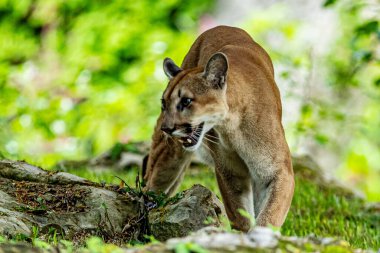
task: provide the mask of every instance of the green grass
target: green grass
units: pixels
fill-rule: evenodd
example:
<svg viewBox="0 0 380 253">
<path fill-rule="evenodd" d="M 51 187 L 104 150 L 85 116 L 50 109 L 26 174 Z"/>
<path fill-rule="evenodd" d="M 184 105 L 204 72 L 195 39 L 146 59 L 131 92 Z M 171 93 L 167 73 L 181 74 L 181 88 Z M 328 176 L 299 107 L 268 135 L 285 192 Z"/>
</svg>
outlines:
<svg viewBox="0 0 380 253">
<path fill-rule="evenodd" d="M 376 249 L 380 248 L 380 214 L 368 211 L 364 208 L 365 204 L 363 200 L 353 196 L 348 196 L 344 192 L 340 192 L 339 189 L 322 187 L 312 182 L 298 178 L 296 180 L 296 188 L 293 202 L 286 221 L 282 229 L 283 235 L 291 235 L 304 236 L 313 234 L 319 237 L 334 237 L 343 239 L 349 242 L 354 248 L 371 248 Z"/>
<path fill-rule="evenodd" d="M 366 211 L 364 207 L 366 202 L 344 191 L 337 187 L 323 186 L 307 177 L 296 176 L 296 187 L 293 202 L 286 221 L 281 230 L 282 234 L 292 236 L 303 236 L 314 235 L 318 237 L 331 237 L 343 239 L 350 243 L 354 248 L 365 248 L 380 249 L 380 214 L 373 212 Z M 111 171 L 80 168 L 78 169 L 69 169 L 68 172 L 88 179 L 99 183 L 103 182 L 115 184 L 119 184 L 121 177 L 130 186 L 134 187 L 138 169 L 136 168 L 125 171 Z M 220 196 L 213 171 L 205 167 L 194 168 L 189 169 L 179 190 L 184 190 L 189 188 L 195 184 L 201 184 L 207 187 Z"/>
</svg>

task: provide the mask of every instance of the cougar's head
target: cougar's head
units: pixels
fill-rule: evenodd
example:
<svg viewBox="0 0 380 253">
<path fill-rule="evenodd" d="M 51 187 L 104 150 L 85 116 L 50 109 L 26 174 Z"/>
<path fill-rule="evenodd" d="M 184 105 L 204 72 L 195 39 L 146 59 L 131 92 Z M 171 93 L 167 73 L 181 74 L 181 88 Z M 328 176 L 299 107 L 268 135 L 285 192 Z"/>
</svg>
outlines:
<svg viewBox="0 0 380 253">
<path fill-rule="evenodd" d="M 169 58 L 165 59 L 163 65 L 164 71 L 170 80 L 168 85 L 162 96 L 162 116 L 161 129 L 164 133 L 177 139 L 186 150 L 193 151 L 199 148 L 206 133 L 225 118 L 228 108 L 226 97 L 227 76 L 228 64 L 227 57 L 222 53 L 215 53 L 209 60 L 204 69 L 198 68 L 183 70 L 179 67 Z"/>
</svg>

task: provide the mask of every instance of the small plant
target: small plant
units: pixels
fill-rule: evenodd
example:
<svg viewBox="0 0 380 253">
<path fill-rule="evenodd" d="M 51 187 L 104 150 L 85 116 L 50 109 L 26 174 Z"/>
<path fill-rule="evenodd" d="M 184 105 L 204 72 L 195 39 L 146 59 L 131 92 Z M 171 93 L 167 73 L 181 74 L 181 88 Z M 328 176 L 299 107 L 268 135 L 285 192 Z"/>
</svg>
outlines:
<svg viewBox="0 0 380 253">
<path fill-rule="evenodd" d="M 183 192 L 179 192 L 172 197 L 167 199 L 165 203 L 163 204 L 166 205 L 170 203 L 174 203 L 183 198 L 184 197 L 184 193 Z"/>
<path fill-rule="evenodd" d="M 216 220 L 212 217 L 208 216 L 204 222 L 202 222 L 206 225 L 208 225 L 215 224 Z"/>
<path fill-rule="evenodd" d="M 48 240 L 47 238 L 48 243 L 54 243 L 52 244 L 56 245 L 58 244 L 57 233 L 57 229 L 53 227 L 50 227 L 48 233 Z"/>
<path fill-rule="evenodd" d="M 38 238 L 39 233 L 39 229 L 38 226 L 32 226 L 32 240 Z"/>
<path fill-rule="evenodd" d="M 36 209 L 32 211 L 41 211 L 43 212 L 47 210 L 47 208 L 46 204 L 45 199 L 44 199 L 41 197 L 37 197 L 36 201 L 38 202 L 39 206 L 35 208 Z"/>
<path fill-rule="evenodd" d="M 251 226 L 254 227 L 256 223 L 255 217 L 252 217 L 246 210 L 242 209 L 238 209 L 238 211 L 240 214 L 241 215 L 246 218 L 250 220 Z"/>
<path fill-rule="evenodd" d="M 147 200 L 150 200 L 151 204 L 148 206 L 152 207 L 150 208 L 161 207 L 165 205 L 165 200 L 167 199 L 167 195 L 166 194 L 161 192 L 162 193 L 156 193 L 152 191 L 149 191 L 145 193 Z M 148 203 L 149 205 L 149 202 Z"/>
<path fill-rule="evenodd" d="M 12 241 L 30 241 L 31 238 L 27 235 L 20 233 L 21 234 L 16 234 L 12 239 Z"/>
<path fill-rule="evenodd" d="M 227 217 L 223 216 L 220 216 L 219 219 L 221 223 L 221 227 L 222 227 L 224 231 L 231 232 L 232 230 L 231 224 L 230 223 Z"/>
<path fill-rule="evenodd" d="M 136 144 L 134 143 L 129 143 L 125 144 L 118 142 L 111 148 L 110 152 L 111 160 L 114 161 L 118 160 L 123 152 L 130 152 L 137 153 L 140 151 L 136 148 Z"/>
<path fill-rule="evenodd" d="M 148 241 L 149 242 L 153 244 L 158 243 L 160 243 L 160 241 L 159 241 L 152 235 L 144 235 L 144 239 L 145 237 Z"/>
<path fill-rule="evenodd" d="M 175 246 L 174 251 L 176 253 L 207 253 L 208 251 L 203 248 L 199 245 L 191 242 L 186 242 L 188 243 L 179 243 Z"/>
<path fill-rule="evenodd" d="M 106 252 L 119 253 L 124 252 L 122 249 L 115 245 L 111 244 L 104 243 L 104 242 L 101 238 L 97 237 L 92 237 L 87 240 L 86 241 L 86 246 L 87 250 L 88 251 L 84 250 L 85 252 L 96 253 Z"/>
</svg>

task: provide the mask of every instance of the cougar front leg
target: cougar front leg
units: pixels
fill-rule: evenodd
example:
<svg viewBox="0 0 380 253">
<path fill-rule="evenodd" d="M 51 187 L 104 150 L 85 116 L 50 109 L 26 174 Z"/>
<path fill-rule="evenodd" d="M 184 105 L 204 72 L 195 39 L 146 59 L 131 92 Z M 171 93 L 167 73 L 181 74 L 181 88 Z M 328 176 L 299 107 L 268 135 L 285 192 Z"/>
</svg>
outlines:
<svg viewBox="0 0 380 253">
<path fill-rule="evenodd" d="M 181 167 L 178 175 L 174 182 L 166 193 L 167 194 L 170 196 L 174 194 L 182 182 L 185 174 L 186 169 L 189 167 L 190 161 L 189 159 L 188 162 L 184 163 Z"/>
<path fill-rule="evenodd" d="M 153 142 L 150 152 L 145 163 L 146 168 L 142 168 L 145 172 L 144 179 L 146 183 L 145 190 L 159 192 L 163 192 L 170 195 L 176 190 L 182 180 L 184 172 L 189 165 L 191 160 L 191 153 L 185 152 L 180 145 L 178 145 L 173 139 L 166 139 L 163 136 L 161 140 Z"/>
<path fill-rule="evenodd" d="M 271 225 L 278 227 L 282 226 L 286 217 L 291 204 L 292 199 L 294 191 L 294 179 L 293 172 L 290 165 L 285 162 L 277 165 L 278 169 L 273 178 L 264 183 L 258 184 L 254 183 L 255 198 L 254 199 L 256 218 L 256 225 L 260 226 L 264 226 Z"/>
<path fill-rule="evenodd" d="M 230 164 L 226 166 L 229 163 L 217 163 L 215 168 L 216 176 L 218 184 L 223 200 L 224 205 L 229 219 L 231 223 L 232 228 L 242 231 L 246 232 L 250 229 L 251 225 L 250 220 L 246 217 L 242 216 L 238 209 L 246 210 L 245 211 L 254 218 L 253 205 L 252 186 L 248 170 L 245 166 L 240 163 L 238 164 Z"/>
</svg>

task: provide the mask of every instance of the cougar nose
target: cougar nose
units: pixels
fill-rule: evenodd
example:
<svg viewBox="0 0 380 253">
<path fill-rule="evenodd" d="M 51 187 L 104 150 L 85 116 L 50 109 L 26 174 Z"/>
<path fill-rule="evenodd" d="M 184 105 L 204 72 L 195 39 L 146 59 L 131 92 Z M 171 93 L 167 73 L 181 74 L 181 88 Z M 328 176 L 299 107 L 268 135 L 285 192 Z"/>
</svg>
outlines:
<svg viewBox="0 0 380 253">
<path fill-rule="evenodd" d="M 168 134 L 172 134 L 174 132 L 175 128 L 174 127 L 172 128 L 165 126 L 161 126 L 161 130 L 166 133 Z"/>
</svg>

